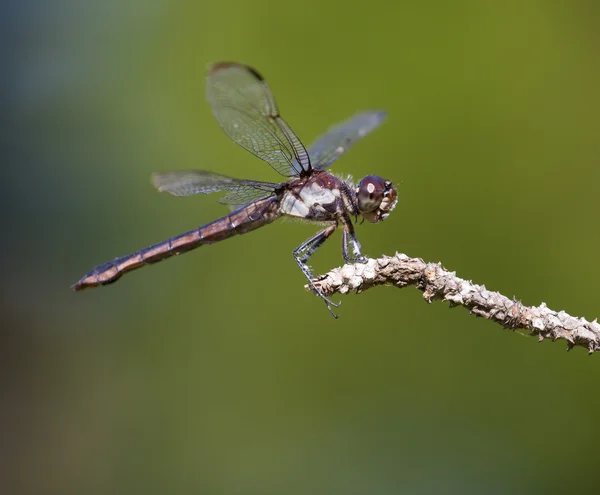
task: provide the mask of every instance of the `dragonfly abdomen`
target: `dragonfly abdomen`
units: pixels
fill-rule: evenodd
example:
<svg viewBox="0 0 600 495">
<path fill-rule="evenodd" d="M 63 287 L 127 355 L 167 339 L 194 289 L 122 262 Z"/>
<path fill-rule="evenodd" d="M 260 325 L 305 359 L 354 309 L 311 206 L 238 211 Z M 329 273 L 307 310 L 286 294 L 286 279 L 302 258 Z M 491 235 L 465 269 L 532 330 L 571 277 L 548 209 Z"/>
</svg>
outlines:
<svg viewBox="0 0 600 495">
<path fill-rule="evenodd" d="M 110 284 L 118 280 L 123 274 L 146 265 L 151 264 L 188 251 L 205 244 L 212 244 L 236 235 L 252 231 L 275 220 L 280 215 L 278 211 L 278 204 L 275 197 L 269 197 L 254 203 L 210 223 L 188 232 L 171 238 L 143 249 L 135 253 L 118 258 L 98 266 L 93 269 L 72 286 L 73 290 L 78 291 L 91 287 Z"/>
</svg>

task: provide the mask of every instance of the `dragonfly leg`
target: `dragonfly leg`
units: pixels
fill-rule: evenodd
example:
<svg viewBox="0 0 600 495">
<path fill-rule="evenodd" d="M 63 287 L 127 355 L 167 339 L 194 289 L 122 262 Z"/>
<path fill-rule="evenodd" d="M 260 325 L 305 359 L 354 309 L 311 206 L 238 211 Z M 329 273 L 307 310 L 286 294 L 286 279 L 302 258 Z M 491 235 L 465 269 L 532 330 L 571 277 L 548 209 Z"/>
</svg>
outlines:
<svg viewBox="0 0 600 495">
<path fill-rule="evenodd" d="M 312 288 L 313 292 L 323 300 L 331 314 L 336 318 L 339 318 L 333 311 L 331 307 L 339 307 L 341 303 L 336 303 L 332 301 L 323 294 L 321 290 L 316 287 L 313 282 L 314 278 L 307 262 L 314 253 L 331 235 L 335 230 L 338 224 L 332 224 L 309 239 L 296 248 L 293 253 L 295 259 L 298 265 L 308 280 Z"/>
<path fill-rule="evenodd" d="M 342 254 L 345 261 L 349 262 L 353 262 L 366 263 L 367 259 L 361 254 L 361 247 L 359 242 L 356 237 L 354 229 L 352 223 L 348 221 L 344 223 L 343 239 L 342 248 Z M 349 242 L 351 243 L 353 256 L 350 256 L 348 246 Z"/>
</svg>

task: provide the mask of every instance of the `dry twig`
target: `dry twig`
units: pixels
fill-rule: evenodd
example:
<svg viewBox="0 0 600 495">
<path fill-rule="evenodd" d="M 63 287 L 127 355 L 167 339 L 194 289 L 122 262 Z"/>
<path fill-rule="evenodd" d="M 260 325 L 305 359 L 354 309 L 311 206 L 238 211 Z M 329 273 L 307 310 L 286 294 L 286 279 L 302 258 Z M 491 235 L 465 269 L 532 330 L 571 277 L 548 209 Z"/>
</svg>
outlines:
<svg viewBox="0 0 600 495">
<path fill-rule="evenodd" d="M 536 307 L 528 307 L 497 292 L 488 291 L 485 287 L 457 277 L 455 272 L 449 272 L 439 263 L 427 263 L 418 258 L 411 258 L 398 252 L 395 256 L 376 259 L 369 258 L 366 263 L 347 264 L 317 278 L 314 283 L 326 296 L 336 293 L 360 292 L 378 285 L 392 285 L 399 288 L 414 286 L 423 292 L 423 296 L 428 303 L 438 299 L 450 302 L 451 306 L 464 306 L 472 314 L 483 317 L 500 324 L 508 330 L 527 329 L 541 341 L 548 338 L 554 340 L 563 339 L 567 341 L 568 350 L 577 345 L 585 347 L 590 354 L 600 350 L 600 326 L 596 319 L 592 322 L 572 316 L 563 311 L 556 312 L 550 309 L 543 303 Z"/>
</svg>

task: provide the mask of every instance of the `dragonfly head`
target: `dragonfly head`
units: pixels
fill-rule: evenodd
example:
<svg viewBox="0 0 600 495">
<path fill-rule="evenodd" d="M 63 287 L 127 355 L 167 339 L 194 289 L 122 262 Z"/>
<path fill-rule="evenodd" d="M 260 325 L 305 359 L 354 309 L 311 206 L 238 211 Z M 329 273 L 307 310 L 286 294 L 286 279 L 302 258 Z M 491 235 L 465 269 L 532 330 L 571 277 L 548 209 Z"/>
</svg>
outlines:
<svg viewBox="0 0 600 495">
<path fill-rule="evenodd" d="M 359 213 L 371 223 L 375 223 L 385 220 L 389 214 L 394 208 L 397 202 L 397 190 L 393 187 L 392 182 L 377 176 L 370 175 L 363 178 L 359 183 L 356 190 L 356 194 Z"/>
</svg>

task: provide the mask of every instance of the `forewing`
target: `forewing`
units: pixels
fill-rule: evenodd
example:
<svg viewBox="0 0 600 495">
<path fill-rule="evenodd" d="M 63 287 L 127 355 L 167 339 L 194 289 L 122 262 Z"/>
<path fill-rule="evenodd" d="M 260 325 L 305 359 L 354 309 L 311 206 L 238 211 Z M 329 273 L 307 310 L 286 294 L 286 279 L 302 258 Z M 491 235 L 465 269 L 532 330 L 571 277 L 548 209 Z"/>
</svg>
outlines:
<svg viewBox="0 0 600 495">
<path fill-rule="evenodd" d="M 328 167 L 352 146 L 356 142 L 379 126 L 385 119 L 387 115 L 385 111 L 370 111 L 357 114 L 347 120 L 333 126 L 323 135 L 318 138 L 308 150 L 312 164 L 315 169 L 323 170 Z"/>
<path fill-rule="evenodd" d="M 220 191 L 228 191 L 230 192 L 218 200 L 220 203 L 232 205 L 239 207 L 261 198 L 274 194 L 278 184 L 265 182 L 239 179 L 200 170 L 186 170 L 163 173 L 155 173 L 152 177 L 154 186 L 160 191 L 165 191 L 176 196 L 186 196 L 194 194 L 207 194 Z"/>
<path fill-rule="evenodd" d="M 152 177 L 152 181 L 155 187 L 161 192 L 165 191 L 176 196 L 186 196 L 194 194 L 206 194 L 218 191 L 227 190 L 239 180 L 237 179 L 205 171 L 197 170 L 183 170 L 163 173 L 154 173 Z"/>
<path fill-rule="evenodd" d="M 266 82 L 254 69 L 240 64 L 230 63 L 218 63 L 212 67 L 207 78 L 207 99 L 212 108 L 213 114 L 226 134 L 235 142 L 272 166 L 276 171 L 285 176 L 292 176 L 308 172 L 311 168 L 309 156 L 303 144 L 280 115 L 274 98 Z"/>
</svg>

